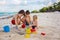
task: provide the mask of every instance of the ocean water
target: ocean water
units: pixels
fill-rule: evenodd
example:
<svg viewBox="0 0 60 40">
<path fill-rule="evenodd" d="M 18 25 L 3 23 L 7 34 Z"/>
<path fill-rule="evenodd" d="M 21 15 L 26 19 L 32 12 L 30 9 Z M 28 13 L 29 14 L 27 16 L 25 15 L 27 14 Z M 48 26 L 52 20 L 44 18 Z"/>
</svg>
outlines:
<svg viewBox="0 0 60 40">
<path fill-rule="evenodd" d="M 0 12 L 0 17 L 5 16 L 9 16 L 17 14 L 19 12 Z M 60 13 L 60 12 L 46 12 L 49 13 Z M 39 15 L 40 13 L 39 14 L 35 13 L 31 13 L 32 15 L 36 15 L 34 14 Z"/>
<path fill-rule="evenodd" d="M 5 16 L 15 15 L 17 12 L 0 12 L 0 17 Z"/>
</svg>

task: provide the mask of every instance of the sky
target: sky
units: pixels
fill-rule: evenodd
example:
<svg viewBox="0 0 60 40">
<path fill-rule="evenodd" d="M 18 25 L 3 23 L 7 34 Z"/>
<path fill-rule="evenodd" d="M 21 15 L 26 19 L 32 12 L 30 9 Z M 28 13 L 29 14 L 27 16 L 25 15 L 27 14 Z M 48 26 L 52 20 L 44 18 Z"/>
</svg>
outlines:
<svg viewBox="0 0 60 40">
<path fill-rule="evenodd" d="M 24 10 L 30 10 L 30 11 L 34 10 L 38 10 L 44 7 L 50 6 L 51 5 L 56 2 L 59 2 L 60 0 L 0 0 L 0 12 L 18 12 L 18 11 L 23 9 Z"/>
</svg>

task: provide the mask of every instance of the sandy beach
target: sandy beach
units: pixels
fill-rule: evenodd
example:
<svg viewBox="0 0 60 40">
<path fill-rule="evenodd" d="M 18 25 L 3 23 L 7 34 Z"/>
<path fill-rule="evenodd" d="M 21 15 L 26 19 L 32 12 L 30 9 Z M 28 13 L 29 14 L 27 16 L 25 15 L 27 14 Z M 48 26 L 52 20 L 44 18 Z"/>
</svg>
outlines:
<svg viewBox="0 0 60 40">
<path fill-rule="evenodd" d="M 25 38 L 24 35 L 21 35 L 14 31 L 16 30 L 12 28 L 16 25 L 12 25 L 11 22 L 11 20 L 12 18 L 1 20 L 0 19 L 0 40 L 60 40 L 60 12 L 57 13 L 55 12 L 51 13 L 40 13 L 36 14 L 38 13 L 32 14 L 31 15 L 31 20 L 33 15 L 37 15 L 38 17 L 38 27 L 37 34 L 31 34 L 31 37 L 29 38 Z M 6 33 L 2 31 L 1 30 L 3 30 L 3 26 L 5 25 L 9 25 L 11 29 L 12 30 L 8 33 Z M 45 32 L 46 35 L 45 36 L 41 35 L 41 32 Z"/>
</svg>

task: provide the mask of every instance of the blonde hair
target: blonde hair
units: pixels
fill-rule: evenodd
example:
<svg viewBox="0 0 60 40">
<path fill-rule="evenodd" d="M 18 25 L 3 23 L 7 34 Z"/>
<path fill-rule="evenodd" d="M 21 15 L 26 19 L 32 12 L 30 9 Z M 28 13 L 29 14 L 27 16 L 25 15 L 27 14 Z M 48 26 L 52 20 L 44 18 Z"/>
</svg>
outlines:
<svg viewBox="0 0 60 40">
<path fill-rule="evenodd" d="M 34 15 L 33 18 L 34 20 L 37 19 L 37 15 Z"/>
</svg>

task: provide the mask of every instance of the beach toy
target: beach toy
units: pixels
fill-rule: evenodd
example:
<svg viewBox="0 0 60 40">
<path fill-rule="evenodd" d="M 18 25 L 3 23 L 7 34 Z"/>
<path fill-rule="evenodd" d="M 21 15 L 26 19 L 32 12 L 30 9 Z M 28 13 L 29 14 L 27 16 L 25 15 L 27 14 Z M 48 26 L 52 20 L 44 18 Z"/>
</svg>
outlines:
<svg viewBox="0 0 60 40">
<path fill-rule="evenodd" d="M 36 30 L 35 29 L 31 29 L 31 32 L 35 32 Z"/>
<path fill-rule="evenodd" d="M 31 32 L 34 34 L 37 34 L 36 30 L 35 32 Z"/>
<path fill-rule="evenodd" d="M 25 34 L 25 38 L 30 38 L 30 34 Z"/>
<path fill-rule="evenodd" d="M 5 33 L 6 32 L 10 32 L 10 29 L 8 25 L 7 25 L 3 27 Z"/>
<path fill-rule="evenodd" d="M 22 28 L 25 28 L 25 24 L 22 24 Z"/>
<path fill-rule="evenodd" d="M 36 34 L 37 34 L 36 29 L 31 29 L 31 33 Z"/>
<path fill-rule="evenodd" d="M 30 28 L 26 28 L 26 33 L 30 34 L 31 33 L 31 29 Z"/>
<path fill-rule="evenodd" d="M 42 32 L 41 35 L 45 36 L 46 35 L 45 32 Z"/>
<path fill-rule="evenodd" d="M 15 20 L 12 20 L 11 22 L 14 26 L 15 24 Z"/>
</svg>

